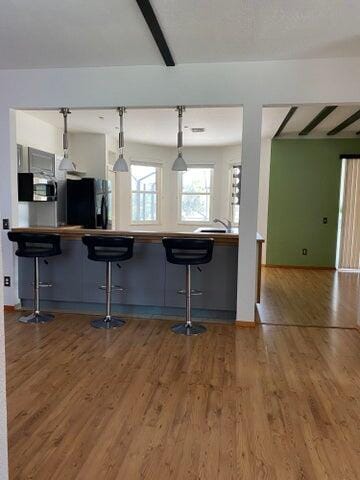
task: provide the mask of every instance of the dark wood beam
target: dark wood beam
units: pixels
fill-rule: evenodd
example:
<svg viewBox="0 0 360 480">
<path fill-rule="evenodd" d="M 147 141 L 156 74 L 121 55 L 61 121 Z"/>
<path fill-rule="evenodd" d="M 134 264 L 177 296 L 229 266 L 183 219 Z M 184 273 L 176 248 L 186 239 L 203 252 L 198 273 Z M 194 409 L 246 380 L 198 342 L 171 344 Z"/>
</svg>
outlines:
<svg viewBox="0 0 360 480">
<path fill-rule="evenodd" d="M 274 136 L 274 138 L 279 136 L 289 121 L 296 111 L 298 107 L 294 106 L 292 106 L 285 117 Z"/>
<path fill-rule="evenodd" d="M 332 136 L 335 135 L 346 128 L 353 123 L 360 119 L 360 110 L 357 110 L 357 111 L 336 127 L 327 133 L 328 136 Z"/>
<path fill-rule="evenodd" d="M 157 18 L 149 0 L 136 0 L 137 3 L 151 32 L 161 54 L 166 66 L 175 66 L 175 62 L 173 58 Z"/>
<path fill-rule="evenodd" d="M 325 106 L 313 119 L 298 135 L 303 136 L 307 135 L 319 124 L 338 107 L 336 106 Z"/>
</svg>

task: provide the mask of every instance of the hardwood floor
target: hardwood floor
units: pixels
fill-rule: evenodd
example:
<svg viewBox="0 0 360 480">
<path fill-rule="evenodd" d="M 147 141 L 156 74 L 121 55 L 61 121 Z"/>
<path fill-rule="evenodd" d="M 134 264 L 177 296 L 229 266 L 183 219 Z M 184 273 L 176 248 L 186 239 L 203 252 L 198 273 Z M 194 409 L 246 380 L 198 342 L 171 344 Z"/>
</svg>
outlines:
<svg viewBox="0 0 360 480">
<path fill-rule="evenodd" d="M 37 326 L 15 323 L 15 314 L 6 313 L 7 372 L 10 468 L 11 480 L 109 480 L 166 479 L 239 480 L 294 480 L 305 479 L 354 480 L 360 478 L 360 334 L 354 330 L 268 326 L 245 329 L 209 324 L 207 335 L 188 338 L 171 334 L 168 322 L 156 320 L 131 320 L 118 331 L 99 331 L 89 327 L 87 316 L 62 314 L 51 324 Z"/>
<path fill-rule="evenodd" d="M 284 268 L 266 268 L 262 268 L 262 290 L 261 303 L 258 308 L 261 323 L 335 327 L 355 327 L 360 320 L 360 274 L 356 273 L 327 270 L 292 269 Z"/>
</svg>

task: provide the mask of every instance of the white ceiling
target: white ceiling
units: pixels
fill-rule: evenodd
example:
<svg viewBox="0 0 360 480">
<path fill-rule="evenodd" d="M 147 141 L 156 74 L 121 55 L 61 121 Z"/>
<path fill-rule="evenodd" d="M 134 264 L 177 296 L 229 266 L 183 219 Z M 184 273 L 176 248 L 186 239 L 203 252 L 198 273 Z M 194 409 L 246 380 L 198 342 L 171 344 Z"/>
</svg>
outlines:
<svg viewBox="0 0 360 480">
<path fill-rule="evenodd" d="M 184 136 L 184 146 L 221 146 L 239 144 L 242 138 L 242 107 L 233 108 L 187 108 L 183 116 Z M 175 146 L 177 138 L 177 111 L 170 109 L 128 109 L 125 116 L 125 137 L 127 141 L 166 146 Z M 117 135 L 118 131 L 119 119 L 117 111 L 113 110 L 73 110 L 69 117 L 68 124 L 70 132 L 86 132 L 110 134 Z M 288 111 L 288 108 L 266 108 L 263 115 L 263 136 L 272 137 Z M 57 111 L 26 111 L 26 113 L 45 121 L 62 130 L 63 122 L 62 115 Z M 205 127 L 205 133 L 194 133 L 190 130 L 195 127 Z"/>
<path fill-rule="evenodd" d="M 135 0 L 0 0 L 0 68 L 22 68 L 96 66 L 161 64 L 161 58 Z"/>
<path fill-rule="evenodd" d="M 152 0 L 153 6 L 175 59 L 176 63 L 215 62 L 360 56 L 360 36 L 359 31 L 360 3 L 356 0 L 301 0 L 294 2 L 282 0 Z M 163 62 L 135 0 L 64 0 L 60 1 L 38 0 L 0 0 L 0 68 L 26 68 L 124 65 L 162 65 Z"/>
</svg>

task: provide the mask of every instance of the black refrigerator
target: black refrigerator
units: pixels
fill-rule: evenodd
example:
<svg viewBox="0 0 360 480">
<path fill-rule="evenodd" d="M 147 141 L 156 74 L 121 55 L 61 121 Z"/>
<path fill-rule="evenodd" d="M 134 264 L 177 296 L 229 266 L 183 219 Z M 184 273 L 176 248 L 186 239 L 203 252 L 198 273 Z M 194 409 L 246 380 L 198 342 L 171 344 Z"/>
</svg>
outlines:
<svg viewBox="0 0 360 480">
<path fill-rule="evenodd" d="M 111 227 L 111 218 L 108 217 L 111 210 L 111 182 L 106 180 L 93 178 L 83 178 L 78 180 L 67 180 L 67 225 L 80 225 L 86 228 L 92 229 L 99 228 L 106 229 Z"/>
</svg>

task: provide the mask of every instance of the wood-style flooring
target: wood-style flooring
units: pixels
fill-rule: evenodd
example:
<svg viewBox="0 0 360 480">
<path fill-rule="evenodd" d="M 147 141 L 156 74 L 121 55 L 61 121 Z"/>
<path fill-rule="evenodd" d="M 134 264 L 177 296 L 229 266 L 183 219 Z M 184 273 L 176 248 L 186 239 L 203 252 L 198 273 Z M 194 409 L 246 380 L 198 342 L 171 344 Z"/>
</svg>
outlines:
<svg viewBox="0 0 360 480">
<path fill-rule="evenodd" d="M 360 323 L 360 274 L 351 272 L 340 272 L 333 270 L 323 270 L 276 268 L 262 268 L 262 281 L 261 304 L 257 306 L 261 323 L 277 324 L 353 328 Z"/>
<path fill-rule="evenodd" d="M 85 315 L 58 314 L 54 323 L 39 326 L 19 324 L 15 321 L 16 315 L 6 313 L 7 380 L 10 470 L 11 480 L 135 480 L 139 479 L 156 480 L 263 480 L 358 480 L 360 476 L 360 334 L 354 330 L 290 327 L 259 325 L 255 328 L 237 328 L 233 326 L 209 324 L 206 335 L 188 338 L 171 334 L 167 321 L 151 320 L 131 320 L 118 331 L 101 331 L 91 328 Z"/>
</svg>

